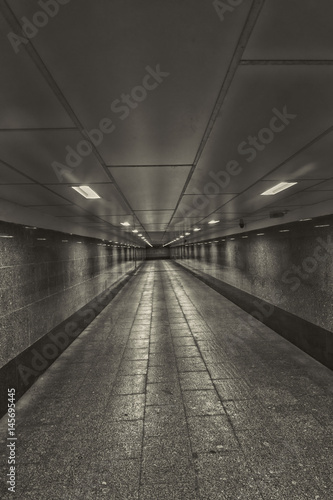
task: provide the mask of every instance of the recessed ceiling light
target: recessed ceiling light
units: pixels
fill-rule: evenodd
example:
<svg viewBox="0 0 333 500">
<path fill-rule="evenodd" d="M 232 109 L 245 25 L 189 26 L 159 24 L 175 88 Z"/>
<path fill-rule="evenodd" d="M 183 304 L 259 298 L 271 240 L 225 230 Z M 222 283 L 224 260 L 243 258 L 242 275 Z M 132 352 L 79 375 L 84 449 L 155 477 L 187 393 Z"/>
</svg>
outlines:
<svg viewBox="0 0 333 500">
<path fill-rule="evenodd" d="M 185 235 L 186 236 L 190 235 L 190 233 L 188 232 L 186 232 Z"/>
<path fill-rule="evenodd" d="M 130 226 L 130 223 L 126 221 L 124 222 L 119 223 L 124 226 Z"/>
<path fill-rule="evenodd" d="M 196 232 L 201 230 L 201 228 L 194 228 L 193 231 L 197 231 Z"/>
<path fill-rule="evenodd" d="M 131 231 L 134 233 L 138 233 L 138 230 L 135 229 Z"/>
<path fill-rule="evenodd" d="M 297 182 L 290 183 L 288 182 L 281 182 L 272 188 L 260 194 L 263 195 L 275 195 L 280 192 L 293 186 L 297 184 Z"/>
<path fill-rule="evenodd" d="M 246 236 L 242 236 L 242 238 L 248 238 L 248 236 L 244 235 Z"/>
<path fill-rule="evenodd" d="M 182 236 L 181 234 L 180 238 L 184 238 L 183 234 Z"/>
<path fill-rule="evenodd" d="M 84 197 L 88 199 L 97 199 L 101 197 L 93 190 L 88 186 L 81 186 L 77 187 L 73 186 L 71 187 Z"/>
<path fill-rule="evenodd" d="M 141 233 L 137 235 L 140 237 L 143 235 Z"/>
<path fill-rule="evenodd" d="M 215 224 L 221 221 L 217 220 L 212 220 L 207 223 L 209 224 Z"/>
</svg>

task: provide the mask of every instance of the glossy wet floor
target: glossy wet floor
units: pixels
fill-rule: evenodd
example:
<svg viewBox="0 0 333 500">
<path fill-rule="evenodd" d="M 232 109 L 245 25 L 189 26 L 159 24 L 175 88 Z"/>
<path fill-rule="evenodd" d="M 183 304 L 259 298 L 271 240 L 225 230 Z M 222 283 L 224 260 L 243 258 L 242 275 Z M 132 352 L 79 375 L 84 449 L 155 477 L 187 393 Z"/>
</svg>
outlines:
<svg viewBox="0 0 333 500">
<path fill-rule="evenodd" d="M 293 500 L 333 498 L 333 373 L 259 322 L 250 322 L 246 313 L 185 271 L 173 265 L 171 261 L 155 261 L 146 263 L 109 305 L 47 371 L 17 404 L 17 498 L 27 499 L 192 500 L 238 499 Z M 0 421 L 3 462 L 8 454 L 5 444 L 7 417 Z M 3 480 L 1 498 L 12 498 Z M 9 471 L 5 464 L 2 477 Z"/>
</svg>

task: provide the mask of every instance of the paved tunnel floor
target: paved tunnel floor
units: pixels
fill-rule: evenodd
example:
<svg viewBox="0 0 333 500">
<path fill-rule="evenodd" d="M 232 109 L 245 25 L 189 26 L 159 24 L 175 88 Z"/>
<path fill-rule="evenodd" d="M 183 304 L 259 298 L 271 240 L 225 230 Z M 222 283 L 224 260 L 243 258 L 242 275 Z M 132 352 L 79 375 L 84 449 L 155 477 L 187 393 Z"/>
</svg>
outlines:
<svg viewBox="0 0 333 500">
<path fill-rule="evenodd" d="M 23 397 L 17 405 L 17 498 L 28 499 L 193 500 L 197 499 L 264 500 L 333 499 L 333 373 L 257 321 L 249 326 L 247 314 L 194 277 L 167 261 L 146 262 L 135 277 Z M 7 421 L 5 417 L 0 423 L 2 451 L 5 447 Z M 14 494 L 7 494 L 3 483 L 2 498 L 13 498 Z M 5 466 L 2 477 L 8 472 Z"/>
</svg>

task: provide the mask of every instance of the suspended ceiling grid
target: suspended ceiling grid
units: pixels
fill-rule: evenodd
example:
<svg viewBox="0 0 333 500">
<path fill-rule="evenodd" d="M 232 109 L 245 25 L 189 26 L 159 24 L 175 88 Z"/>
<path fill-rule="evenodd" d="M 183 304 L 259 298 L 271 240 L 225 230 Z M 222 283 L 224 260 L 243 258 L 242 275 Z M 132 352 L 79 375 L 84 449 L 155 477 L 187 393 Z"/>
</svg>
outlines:
<svg viewBox="0 0 333 500">
<path fill-rule="evenodd" d="M 43 22 L 41 5 L 36 1 L 2 0 L 0 21 L 2 77 L 0 83 L 0 201 L 22 207 L 20 221 L 26 212 L 38 224 L 40 214 L 48 227 L 106 238 L 120 238 L 134 244 L 141 242 L 137 234 L 143 234 L 151 244 L 162 245 L 188 230 L 191 239 L 195 225 L 201 228 L 201 237 L 237 229 L 240 217 L 250 226 L 271 225 L 270 213 L 286 212 L 288 220 L 296 220 L 301 214 L 322 215 L 333 212 L 332 156 L 333 64 L 332 58 L 333 36 L 331 25 L 333 6 L 331 0 L 321 0 L 320 5 L 312 0 L 246 0 L 224 12 L 212 2 L 187 0 L 159 0 L 96 2 L 74 0 L 62 5 L 30 39 L 16 45 L 9 33 L 19 33 L 26 20 Z M 68 164 L 65 159 L 69 151 L 78 151 L 80 142 L 87 139 L 86 131 L 99 128 L 105 120 L 112 123 L 112 132 L 103 133 L 100 143 L 91 145 L 91 152 Z M 262 192 L 281 181 L 298 182 L 295 186 L 273 197 L 260 196 Z M 71 188 L 79 185 L 88 185 L 100 195 L 99 200 L 86 200 Z M 122 96 L 134 93 L 139 100 L 133 100 L 120 111 Z M 258 142 L 251 154 L 249 140 L 259 134 L 267 143 Z M 208 223 L 212 218 L 221 221 L 211 230 Z M 57 175 L 54 161 L 66 167 Z M 6 220 L 6 212 L 0 206 L 0 217 Z M 146 95 L 138 87 L 147 82 Z M 127 229 L 120 224 L 125 220 L 132 224 Z M 273 138 L 267 131 L 274 123 Z M 225 176 L 234 164 L 233 175 Z M 272 122 L 272 117 L 285 116 Z M 154 79 L 154 71 L 161 74 Z"/>
</svg>

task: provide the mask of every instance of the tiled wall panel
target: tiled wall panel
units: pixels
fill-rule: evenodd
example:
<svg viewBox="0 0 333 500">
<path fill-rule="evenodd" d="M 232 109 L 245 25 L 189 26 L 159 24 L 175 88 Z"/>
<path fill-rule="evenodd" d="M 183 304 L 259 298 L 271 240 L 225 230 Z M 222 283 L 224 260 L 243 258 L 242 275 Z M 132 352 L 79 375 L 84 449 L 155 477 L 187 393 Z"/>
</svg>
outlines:
<svg viewBox="0 0 333 500">
<path fill-rule="evenodd" d="M 27 228 L 20 225 L 0 222 L 0 368 L 34 342 L 90 301 L 140 263 L 144 257 L 144 250 L 104 245 L 100 240 L 40 229 Z"/>
</svg>

